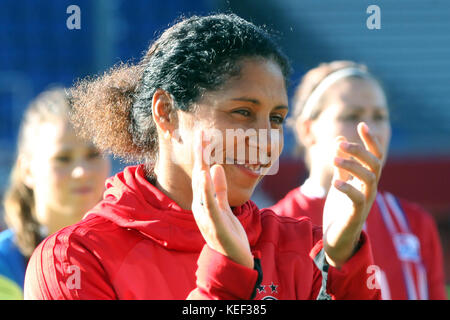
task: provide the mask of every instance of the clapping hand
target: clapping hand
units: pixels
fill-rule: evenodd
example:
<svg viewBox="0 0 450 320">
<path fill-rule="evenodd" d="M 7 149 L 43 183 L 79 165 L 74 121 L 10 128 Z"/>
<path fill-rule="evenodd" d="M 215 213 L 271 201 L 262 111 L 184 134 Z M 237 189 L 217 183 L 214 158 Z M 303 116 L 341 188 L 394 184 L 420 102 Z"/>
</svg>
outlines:
<svg viewBox="0 0 450 320">
<path fill-rule="evenodd" d="M 335 170 L 331 187 L 326 200 L 323 215 L 324 247 L 327 260 L 330 265 L 338 267 L 347 261 L 354 253 L 358 243 L 362 229 L 376 196 L 377 186 L 381 172 L 383 156 L 380 145 L 377 140 L 370 132 L 368 126 L 364 123 L 359 123 L 357 130 L 364 145 L 348 142 L 342 137 L 337 138 L 336 158 L 334 162 Z"/>
</svg>

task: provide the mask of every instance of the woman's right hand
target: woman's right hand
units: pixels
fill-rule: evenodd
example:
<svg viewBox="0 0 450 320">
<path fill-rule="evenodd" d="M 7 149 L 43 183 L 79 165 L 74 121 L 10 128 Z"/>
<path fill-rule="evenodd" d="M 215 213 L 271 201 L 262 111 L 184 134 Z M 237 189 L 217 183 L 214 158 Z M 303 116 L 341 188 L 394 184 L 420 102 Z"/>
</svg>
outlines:
<svg viewBox="0 0 450 320">
<path fill-rule="evenodd" d="M 204 152 L 207 142 L 204 141 L 203 131 L 196 132 L 194 143 L 194 164 L 192 174 L 192 184 L 193 194 L 192 211 L 198 227 L 208 246 L 218 252 L 228 257 L 237 263 L 252 269 L 254 268 L 254 262 L 246 232 L 238 219 L 233 213 L 228 203 L 226 178 L 224 170 L 221 165 L 216 164 L 211 167 L 206 163 L 204 156 Z"/>
</svg>

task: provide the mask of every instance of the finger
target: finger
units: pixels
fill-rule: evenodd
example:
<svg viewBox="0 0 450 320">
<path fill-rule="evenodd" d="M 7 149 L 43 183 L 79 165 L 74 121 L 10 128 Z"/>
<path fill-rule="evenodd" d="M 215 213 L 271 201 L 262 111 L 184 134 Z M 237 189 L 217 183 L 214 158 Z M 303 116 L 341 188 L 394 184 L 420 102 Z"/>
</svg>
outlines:
<svg viewBox="0 0 450 320">
<path fill-rule="evenodd" d="M 371 134 L 370 130 L 367 124 L 363 122 L 362 122 L 358 124 L 357 129 L 359 135 L 366 149 L 369 151 L 379 159 L 381 160 L 383 157 L 383 150 L 378 140 L 375 136 Z"/>
<path fill-rule="evenodd" d="M 194 148 L 193 146 L 194 161 L 191 180 L 192 180 L 192 186 L 194 197 L 195 199 L 195 197 L 200 195 L 199 191 L 201 190 L 201 185 L 200 187 L 202 174 L 201 172 L 202 170 L 202 164 L 201 141 L 201 131 L 199 130 L 194 133 Z"/>
<path fill-rule="evenodd" d="M 349 159 L 345 159 L 337 157 L 335 160 L 335 166 L 336 166 L 348 172 L 357 178 L 361 181 L 366 185 L 366 191 L 370 192 L 376 185 L 377 178 L 376 174 L 364 167 L 358 162 L 355 160 Z"/>
<path fill-rule="evenodd" d="M 205 183 L 204 180 L 204 172 L 202 171 L 193 171 L 192 182 L 193 197 L 192 204 L 192 210 L 194 214 L 195 217 L 196 213 L 203 212 L 204 208 L 203 191 Z"/>
<path fill-rule="evenodd" d="M 378 178 L 381 170 L 381 160 L 364 147 L 357 143 L 341 142 L 339 146 L 342 151 L 356 159 L 360 163 L 368 169 L 376 174 Z"/>
<path fill-rule="evenodd" d="M 333 183 L 334 187 L 341 192 L 348 196 L 353 203 L 356 208 L 360 208 L 364 206 L 365 202 L 365 198 L 361 191 L 360 191 L 348 183 L 345 182 L 341 180 L 335 180 Z"/>
<path fill-rule="evenodd" d="M 216 238 L 218 233 L 223 229 L 223 224 L 212 190 L 213 188 L 211 178 L 205 171 L 201 171 L 201 175 L 198 179 L 198 187 L 197 196 L 193 200 L 192 209 L 194 217 L 201 232 L 206 241 Z"/>
<path fill-rule="evenodd" d="M 195 132 L 194 139 L 194 167 L 197 171 L 204 170 L 208 170 L 209 172 L 209 167 L 206 161 L 204 153 L 205 145 L 204 134 L 203 130 L 198 130 Z"/>
<path fill-rule="evenodd" d="M 229 226 L 226 221 L 227 215 L 232 214 L 230 207 L 229 208 L 226 192 L 226 184 L 225 175 L 222 168 L 217 165 L 213 171 L 216 181 L 218 184 L 217 189 L 220 195 L 215 194 L 215 185 L 213 182 L 210 172 L 204 172 L 202 182 L 203 186 L 202 188 L 203 210 L 209 219 L 207 229 L 204 233 L 209 233 L 208 239 L 213 238 L 223 245 L 224 245 L 224 241 L 230 240 L 227 235 L 230 231 Z M 219 207 L 218 199 L 220 199 L 222 207 Z"/>
<path fill-rule="evenodd" d="M 212 166 L 210 172 L 212 179 L 215 195 L 219 208 L 228 209 L 229 207 L 227 191 L 227 185 L 226 176 L 224 170 L 222 166 L 217 164 Z"/>
<path fill-rule="evenodd" d="M 339 168 L 335 167 L 335 170 L 334 179 L 345 181 L 351 180 L 351 178 L 352 178 L 348 172 Z M 340 145 L 342 143 L 347 141 L 345 137 L 343 136 L 337 136 L 335 140 L 337 146 L 336 149 L 336 156 L 342 158 L 347 158 L 347 155 L 341 150 Z"/>
<path fill-rule="evenodd" d="M 193 199 L 192 209 L 194 218 L 201 233 L 206 242 L 210 247 L 222 252 L 218 246 L 217 248 L 217 236 L 221 231 L 223 229 L 217 219 L 219 215 L 217 214 L 218 210 L 214 208 L 214 204 L 208 194 L 208 186 L 211 181 L 208 182 L 208 177 L 205 171 L 201 171 L 201 175 L 198 179 L 197 197 Z"/>
<path fill-rule="evenodd" d="M 206 210 L 211 218 L 214 220 L 216 219 L 217 205 L 216 199 L 214 196 L 214 187 L 211 176 L 209 172 L 210 171 L 202 171 L 201 186 L 201 200 L 203 203 L 203 205 Z"/>
<path fill-rule="evenodd" d="M 192 184 L 194 194 L 198 189 L 199 178 L 206 174 L 201 171 L 209 172 L 209 166 L 205 159 L 205 146 L 206 142 L 204 138 L 204 134 L 203 130 L 197 130 L 194 134 L 194 145 L 193 149 L 194 153 L 194 162 L 192 174 Z"/>
<path fill-rule="evenodd" d="M 207 203 L 211 204 L 208 197 L 208 193 L 213 193 L 213 189 L 210 175 L 209 170 L 209 166 L 206 162 L 204 158 L 204 134 L 202 130 L 197 130 L 194 134 L 194 163 L 193 167 L 192 176 L 193 202 L 192 209 L 201 209 L 201 211 L 207 209 L 206 206 Z"/>
</svg>

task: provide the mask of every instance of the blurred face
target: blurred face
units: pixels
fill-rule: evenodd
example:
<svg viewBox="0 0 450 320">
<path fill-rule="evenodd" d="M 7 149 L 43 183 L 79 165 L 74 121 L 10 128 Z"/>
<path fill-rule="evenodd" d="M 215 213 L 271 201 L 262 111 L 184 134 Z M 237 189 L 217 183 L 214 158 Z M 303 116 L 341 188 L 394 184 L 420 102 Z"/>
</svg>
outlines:
<svg viewBox="0 0 450 320">
<path fill-rule="evenodd" d="M 347 78 L 339 81 L 330 87 L 323 99 L 324 107 L 318 117 L 311 124 L 311 144 L 307 147 L 309 151 L 311 166 L 320 165 L 324 166 L 323 170 L 328 170 L 332 175 L 332 166 L 334 154 L 334 139 L 338 136 L 344 136 L 348 141 L 353 142 L 362 143 L 357 132 L 357 124 L 362 121 L 366 122 L 370 129 L 377 138 L 381 145 L 384 152 L 384 161 L 386 157 L 391 135 L 391 130 L 386 98 L 382 90 L 379 85 L 369 80 L 353 78 Z"/>
<path fill-rule="evenodd" d="M 192 145 L 195 130 L 202 129 L 211 136 L 212 145 L 209 149 L 212 157 L 210 164 L 218 163 L 222 164 L 227 178 L 228 192 L 228 198 L 231 206 L 237 206 L 246 202 L 251 196 L 257 184 L 279 156 L 283 146 L 283 129 L 282 124 L 288 112 L 288 102 L 283 74 L 277 64 L 267 60 L 259 59 L 246 59 L 242 60 L 240 76 L 232 78 L 219 90 L 206 93 L 196 105 L 194 112 L 178 112 L 179 126 L 178 130 L 182 143 L 175 145 L 174 156 L 179 158 L 174 161 L 181 163 L 185 172 L 191 177 L 193 164 Z"/>
<path fill-rule="evenodd" d="M 34 190 L 37 218 L 41 224 L 46 225 L 51 221 L 58 221 L 59 227 L 73 223 L 81 219 L 86 212 L 90 209 L 101 199 L 104 188 L 104 182 L 110 171 L 110 164 L 109 159 L 103 157 L 93 145 L 83 141 L 78 138 L 70 125 L 64 119 L 41 123 L 36 133 L 33 150 L 27 160 L 28 166 L 26 179 L 28 186 Z"/>
</svg>

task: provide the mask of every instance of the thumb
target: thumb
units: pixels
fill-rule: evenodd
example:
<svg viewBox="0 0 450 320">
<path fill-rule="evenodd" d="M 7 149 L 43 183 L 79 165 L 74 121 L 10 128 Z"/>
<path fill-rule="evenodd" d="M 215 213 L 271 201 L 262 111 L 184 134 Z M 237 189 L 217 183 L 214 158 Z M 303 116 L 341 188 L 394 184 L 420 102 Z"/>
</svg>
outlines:
<svg viewBox="0 0 450 320">
<path fill-rule="evenodd" d="M 216 164 L 211 167 L 210 172 L 214 188 L 216 199 L 220 208 L 224 209 L 229 208 L 228 198 L 227 191 L 227 185 L 226 176 L 223 167 L 220 165 Z"/>
</svg>

